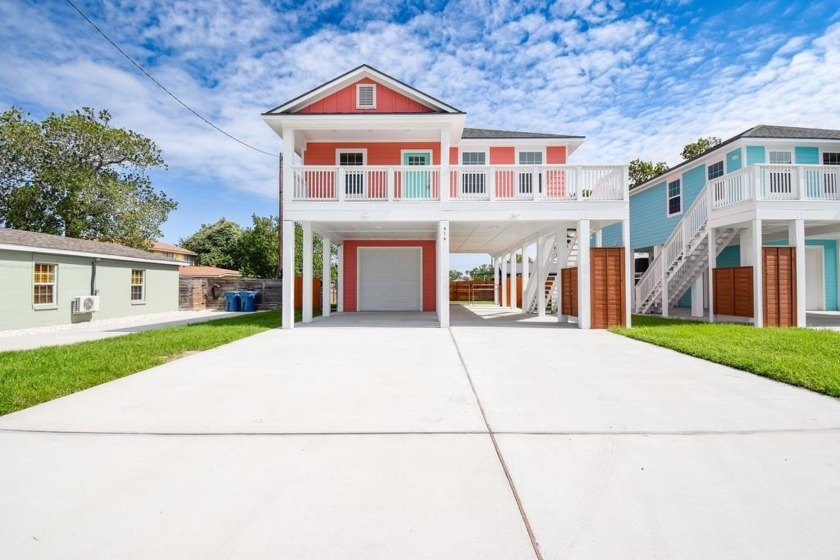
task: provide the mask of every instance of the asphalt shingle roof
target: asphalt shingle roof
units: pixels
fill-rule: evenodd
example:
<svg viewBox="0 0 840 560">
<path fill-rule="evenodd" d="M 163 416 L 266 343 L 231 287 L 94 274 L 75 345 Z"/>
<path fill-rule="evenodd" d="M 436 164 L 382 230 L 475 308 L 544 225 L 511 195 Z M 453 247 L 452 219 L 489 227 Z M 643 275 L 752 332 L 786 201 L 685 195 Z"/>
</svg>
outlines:
<svg viewBox="0 0 840 560">
<path fill-rule="evenodd" d="M 66 237 L 6 228 L 0 228 L 0 244 L 15 245 L 43 249 L 47 252 L 54 250 L 94 254 L 119 257 L 126 259 L 138 259 L 159 261 L 163 263 L 182 264 L 176 260 L 133 248 L 113 243 L 107 243 Z"/>
<path fill-rule="evenodd" d="M 558 138 L 583 139 L 583 136 L 565 135 L 558 134 L 500 130 L 491 129 L 468 128 L 464 127 L 462 137 L 464 139 L 497 139 L 520 138 Z"/>
</svg>

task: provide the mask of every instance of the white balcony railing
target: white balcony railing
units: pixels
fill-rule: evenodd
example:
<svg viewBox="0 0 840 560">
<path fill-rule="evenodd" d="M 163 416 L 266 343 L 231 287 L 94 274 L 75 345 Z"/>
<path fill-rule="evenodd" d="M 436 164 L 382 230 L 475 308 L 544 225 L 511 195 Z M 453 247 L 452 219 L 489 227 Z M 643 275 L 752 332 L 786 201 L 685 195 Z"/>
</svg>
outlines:
<svg viewBox="0 0 840 560">
<path fill-rule="evenodd" d="M 746 201 L 764 200 L 840 201 L 840 166 L 810 165 L 767 165 L 761 164 L 748 167 L 712 180 L 713 209 L 719 209 Z"/>
<path fill-rule="evenodd" d="M 532 166 L 474 166 L 454 165 L 449 167 L 448 197 L 441 197 L 441 166 L 293 166 L 294 183 L 293 201 L 438 201 L 444 198 L 459 201 L 500 201 L 627 200 L 627 170 L 625 166 L 576 166 L 554 165 Z"/>
</svg>

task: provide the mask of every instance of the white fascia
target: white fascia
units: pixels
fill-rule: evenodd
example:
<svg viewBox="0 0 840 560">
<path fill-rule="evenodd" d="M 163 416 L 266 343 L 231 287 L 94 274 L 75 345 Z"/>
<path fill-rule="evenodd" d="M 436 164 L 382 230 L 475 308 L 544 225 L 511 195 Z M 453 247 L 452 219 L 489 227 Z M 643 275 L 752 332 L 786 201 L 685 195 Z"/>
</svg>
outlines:
<svg viewBox="0 0 840 560">
<path fill-rule="evenodd" d="M 186 264 L 180 261 L 169 261 L 119 256 L 88 252 L 54 249 L 40 247 L 5 244 L 0 244 L 0 250 L 20 252 L 28 252 L 49 255 L 54 255 L 71 256 L 89 258 L 96 258 L 104 260 L 111 260 L 131 262 L 139 262 L 157 264 L 180 267 Z"/>
</svg>

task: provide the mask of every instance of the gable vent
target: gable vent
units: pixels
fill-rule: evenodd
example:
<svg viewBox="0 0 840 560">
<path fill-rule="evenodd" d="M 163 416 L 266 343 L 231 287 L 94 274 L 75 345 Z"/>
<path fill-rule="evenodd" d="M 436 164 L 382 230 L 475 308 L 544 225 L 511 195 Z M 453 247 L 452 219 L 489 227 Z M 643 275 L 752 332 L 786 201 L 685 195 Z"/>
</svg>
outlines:
<svg viewBox="0 0 840 560">
<path fill-rule="evenodd" d="M 356 91 L 357 95 L 356 104 L 358 109 L 371 109 L 376 107 L 376 86 L 373 84 L 359 84 Z"/>
</svg>

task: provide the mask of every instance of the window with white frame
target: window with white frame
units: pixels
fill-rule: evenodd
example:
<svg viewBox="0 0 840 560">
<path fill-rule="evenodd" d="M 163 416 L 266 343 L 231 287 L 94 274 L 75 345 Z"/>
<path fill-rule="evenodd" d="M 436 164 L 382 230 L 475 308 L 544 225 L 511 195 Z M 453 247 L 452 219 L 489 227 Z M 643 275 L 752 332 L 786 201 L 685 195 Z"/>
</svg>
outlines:
<svg viewBox="0 0 840 560">
<path fill-rule="evenodd" d="M 840 165 L 840 152 L 823 152 L 823 165 Z"/>
<path fill-rule="evenodd" d="M 356 109 L 376 109 L 376 84 L 357 84 L 356 89 Z"/>
<path fill-rule="evenodd" d="M 668 197 L 667 201 L 668 207 L 668 214 L 669 216 L 681 213 L 681 183 L 679 179 L 667 183 L 667 189 Z"/>
<path fill-rule="evenodd" d="M 464 170 L 461 174 L 461 190 L 463 194 L 484 194 L 486 191 L 486 171 L 468 171 Z M 462 152 L 461 157 L 462 164 L 466 166 L 482 166 L 486 165 L 486 153 L 482 151 L 474 151 L 472 152 Z"/>
<path fill-rule="evenodd" d="M 708 170 L 708 180 L 712 180 L 723 175 L 724 173 L 724 166 L 723 161 L 720 161 L 709 165 Z"/>
<path fill-rule="evenodd" d="M 141 302 L 145 301 L 145 271 L 140 269 L 133 269 L 131 272 L 131 302 Z"/>
<path fill-rule="evenodd" d="M 57 299 L 56 287 L 57 269 L 57 265 L 53 264 L 39 263 L 34 263 L 33 288 L 33 304 L 36 306 L 49 306 L 56 305 Z"/>
<path fill-rule="evenodd" d="M 836 170 L 828 170 L 823 172 L 824 193 L 827 195 L 833 195 L 835 198 L 838 194 L 838 183 L 840 183 L 840 167 Z M 828 166 L 840 166 L 840 152 L 823 152 L 823 165 Z"/>
<path fill-rule="evenodd" d="M 347 170 L 344 173 L 345 194 L 349 196 L 362 196 L 364 193 L 364 172 L 360 170 L 356 171 Z M 344 167 L 356 167 L 365 165 L 365 153 L 362 151 L 355 151 L 349 150 L 339 152 L 338 157 L 338 165 Z"/>
<path fill-rule="evenodd" d="M 790 170 L 781 170 L 779 171 L 771 171 L 769 174 L 769 180 L 770 194 L 788 194 L 792 192 L 792 183 Z M 772 150 L 768 152 L 768 163 L 774 165 L 790 165 L 792 162 L 792 154 L 790 151 Z"/>
<path fill-rule="evenodd" d="M 531 170 L 533 171 L 524 171 L 519 173 L 519 194 L 532 194 L 534 191 L 534 176 L 537 175 L 537 186 L 541 192 L 541 188 L 542 178 L 539 171 Z M 538 166 L 543 164 L 543 155 L 541 151 L 520 151 L 518 154 L 518 161 L 519 165 L 528 166 Z"/>
</svg>

